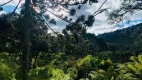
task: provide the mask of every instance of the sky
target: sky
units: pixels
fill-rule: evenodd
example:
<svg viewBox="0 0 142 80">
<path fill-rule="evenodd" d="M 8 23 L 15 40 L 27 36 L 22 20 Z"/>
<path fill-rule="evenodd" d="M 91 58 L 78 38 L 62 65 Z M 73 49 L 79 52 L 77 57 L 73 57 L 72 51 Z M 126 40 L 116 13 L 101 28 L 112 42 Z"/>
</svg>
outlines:
<svg viewBox="0 0 142 80">
<path fill-rule="evenodd" d="M 95 17 L 95 21 L 92 27 L 87 30 L 87 32 L 94 33 L 97 35 L 100 34 L 108 32 L 111 32 L 119 29 L 126 28 L 128 27 L 142 22 L 142 11 L 140 11 L 134 14 L 135 15 L 130 15 L 128 16 L 130 20 L 130 22 L 128 23 L 124 21 L 124 22 L 119 23 L 119 27 L 118 25 L 109 25 L 107 19 L 107 17 L 105 13 L 100 14 Z M 94 10 L 95 12 L 105 0 L 99 0 L 99 3 L 91 5 L 85 5 L 80 9 L 82 10 L 77 11 L 77 14 L 80 15 L 85 14 L 83 15 L 93 14 Z M 122 0 L 108 0 L 104 5 L 102 8 L 109 8 L 113 10 L 119 8 L 121 1 Z M 65 26 L 67 23 L 59 19 L 52 15 L 51 16 L 56 19 L 57 23 L 57 25 L 51 25 L 52 28 L 56 31 L 57 31 L 61 32 L 64 27 L 65 29 Z M 4 11 L 2 12 L 0 12 L 0 14 L 5 13 L 12 12 L 19 0 L 16 0 L 12 1 L 12 2 L 8 4 L 3 7 L 4 9 Z M 4 3 L 10 0 L 0 0 L 0 4 Z M 18 8 L 17 12 L 21 9 L 19 8 Z M 51 32 L 50 29 L 49 32 Z M 67 13 L 66 15 L 68 15 Z M 24 3 L 24 0 L 23 1 Z"/>
</svg>

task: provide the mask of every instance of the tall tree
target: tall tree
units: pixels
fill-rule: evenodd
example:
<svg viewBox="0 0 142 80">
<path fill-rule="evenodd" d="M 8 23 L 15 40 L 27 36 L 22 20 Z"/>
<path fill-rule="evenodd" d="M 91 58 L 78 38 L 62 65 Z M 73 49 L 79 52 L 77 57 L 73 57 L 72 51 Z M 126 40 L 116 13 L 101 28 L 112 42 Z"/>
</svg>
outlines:
<svg viewBox="0 0 142 80">
<path fill-rule="evenodd" d="M 22 25 L 24 30 L 24 48 L 23 53 L 22 64 L 23 74 L 23 78 L 21 79 L 25 80 L 29 79 L 27 78 L 29 67 L 30 61 L 29 57 L 30 59 L 30 43 L 31 45 L 30 40 L 30 30 L 32 26 L 31 23 L 32 25 L 32 21 L 33 15 L 32 17 L 31 6 L 30 8 L 31 4 L 31 0 L 25 0 L 24 13 L 23 21 Z"/>
</svg>

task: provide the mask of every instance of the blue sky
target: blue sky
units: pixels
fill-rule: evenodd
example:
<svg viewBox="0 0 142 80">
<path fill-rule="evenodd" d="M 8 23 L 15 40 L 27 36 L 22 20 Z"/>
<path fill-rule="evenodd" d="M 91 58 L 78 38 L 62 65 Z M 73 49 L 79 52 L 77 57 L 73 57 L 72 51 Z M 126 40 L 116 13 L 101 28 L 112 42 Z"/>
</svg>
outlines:
<svg viewBox="0 0 142 80">
<path fill-rule="evenodd" d="M 8 5 L 10 6 L 5 6 L 3 7 L 5 12 L 7 12 L 8 13 L 13 11 L 15 7 L 16 6 Z M 17 10 L 20 9 L 19 7 Z"/>
<path fill-rule="evenodd" d="M 140 23 L 142 23 L 142 19 L 138 19 L 136 20 L 132 20 L 118 24 L 114 27 L 120 26 L 118 27 L 129 26 L 127 27 Z"/>
<path fill-rule="evenodd" d="M 96 35 L 99 34 L 106 32 L 108 32 L 115 31 L 115 30 L 128 27 L 142 22 L 142 14 L 141 14 L 142 12 L 139 12 L 135 13 L 132 17 L 130 14 L 130 18 L 129 16 L 130 20 L 129 23 L 125 21 L 120 23 L 119 25 L 109 25 L 107 22 L 107 15 L 106 17 L 105 13 L 103 13 L 95 17 L 96 19 L 96 20 L 92 28 L 88 29 L 88 32 L 95 33 Z M 82 14 L 86 15 L 88 14 L 92 14 L 92 11 L 95 11 L 100 5 L 100 4 L 104 2 L 104 0 L 100 0 L 100 2 L 96 4 L 90 6 L 86 5 L 81 9 L 83 10 L 78 11 L 78 13 L 76 14 L 82 15 Z M 108 0 L 108 2 L 102 7 L 104 8 L 108 8 L 117 9 L 120 5 L 121 2 L 118 0 Z M 63 21 L 59 19 L 52 15 L 51 16 L 56 19 L 57 23 L 56 27 L 55 25 L 51 25 L 52 27 L 55 31 L 59 31 L 59 32 L 64 28 L 67 23 L 66 23 Z M 8 12 L 12 12 L 15 7 L 15 6 L 18 2 L 18 0 L 14 0 L 14 1 L 7 5 L 3 7 L 5 12 L 8 13 Z M 4 3 L 5 2 L 9 0 L 0 0 L 0 4 Z M 118 4 L 113 4 L 116 3 Z M 18 11 L 20 8 L 17 10 Z M 50 30 L 49 32 L 51 32 Z"/>
</svg>

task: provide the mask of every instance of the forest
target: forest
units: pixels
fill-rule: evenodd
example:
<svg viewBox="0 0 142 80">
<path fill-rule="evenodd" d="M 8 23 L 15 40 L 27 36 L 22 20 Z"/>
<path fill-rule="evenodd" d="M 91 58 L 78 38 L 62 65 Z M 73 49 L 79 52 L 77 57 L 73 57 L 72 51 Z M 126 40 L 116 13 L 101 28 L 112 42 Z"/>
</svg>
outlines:
<svg viewBox="0 0 142 80">
<path fill-rule="evenodd" d="M 109 0 L 17 0 L 18 2 L 12 12 L 0 14 L 0 80 L 142 80 L 142 22 L 134 25 L 127 28 L 122 29 L 97 35 L 93 33 L 88 32 L 89 28 L 95 27 L 94 24 L 96 21 L 96 16 L 100 15 L 105 13 L 105 17 L 106 15 L 108 24 L 112 25 L 116 25 L 124 21 L 130 21 L 124 17 L 129 17 L 134 15 L 138 12 L 142 11 L 142 0 L 122 0 L 118 9 L 113 9 L 111 10 L 103 7 Z M 93 11 L 90 11 L 94 14 L 89 14 L 82 15 L 77 13 L 85 6 L 96 5 L 99 4 L 99 7 Z M 66 22 L 63 29 L 59 31 L 54 30 L 52 26 L 58 26 L 58 20 L 53 18 L 59 18 L 57 19 L 64 21 L 60 23 Z M 0 4 L 0 12 L 4 11 L 4 6 L 10 4 L 13 0 L 8 0 L 4 3 Z M 65 11 L 69 15 L 65 16 Z M 16 11 L 20 8 L 19 12 Z M 115 7 L 116 3 L 113 3 Z M 49 12 L 51 14 L 45 14 Z M 103 2 L 100 4 L 101 1 Z"/>
</svg>

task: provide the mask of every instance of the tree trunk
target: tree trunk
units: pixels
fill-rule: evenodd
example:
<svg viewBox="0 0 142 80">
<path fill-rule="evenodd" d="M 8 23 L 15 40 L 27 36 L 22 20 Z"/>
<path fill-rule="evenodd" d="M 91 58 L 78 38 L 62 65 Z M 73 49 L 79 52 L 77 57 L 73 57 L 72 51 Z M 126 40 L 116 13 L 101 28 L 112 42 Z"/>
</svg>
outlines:
<svg viewBox="0 0 142 80">
<path fill-rule="evenodd" d="M 24 36 L 24 47 L 22 59 L 22 72 L 23 70 L 22 80 L 28 80 L 29 65 L 30 61 L 30 33 L 31 21 L 31 19 L 32 21 L 31 16 L 32 18 L 30 8 L 30 2 L 32 1 L 28 0 L 25 0 L 25 7 L 23 21 Z"/>
<path fill-rule="evenodd" d="M 30 36 L 29 38 L 30 34 L 30 32 L 28 29 L 26 33 L 25 31 L 24 40 L 24 47 L 22 60 L 23 64 L 22 65 L 23 73 L 22 78 L 23 76 L 23 80 L 27 80 L 28 78 L 29 65 L 30 61 L 29 62 L 30 58 L 29 60 L 30 54 L 29 50 L 30 52 Z"/>
<path fill-rule="evenodd" d="M 33 67 L 34 68 L 36 68 L 37 58 L 39 56 L 35 56 Z"/>
</svg>

